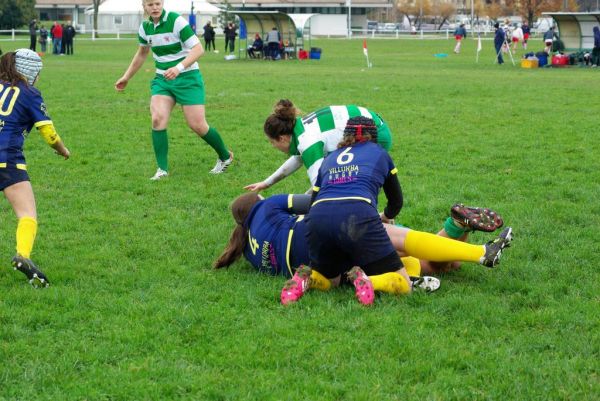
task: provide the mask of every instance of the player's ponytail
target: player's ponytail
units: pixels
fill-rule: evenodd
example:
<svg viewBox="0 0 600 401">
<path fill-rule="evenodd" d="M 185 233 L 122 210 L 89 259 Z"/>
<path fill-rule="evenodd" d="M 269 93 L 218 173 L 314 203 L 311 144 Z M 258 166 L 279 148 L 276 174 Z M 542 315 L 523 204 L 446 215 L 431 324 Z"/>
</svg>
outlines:
<svg viewBox="0 0 600 401">
<path fill-rule="evenodd" d="M 16 86 L 19 82 L 23 82 L 27 83 L 27 80 L 17 71 L 16 66 L 16 52 L 8 52 L 0 58 L 0 80 L 10 83 L 11 86 Z"/>
<path fill-rule="evenodd" d="M 261 199 L 257 193 L 252 192 L 240 196 L 231 204 L 231 213 L 237 225 L 232 232 L 228 243 L 222 253 L 214 263 L 214 268 L 228 267 L 240 258 L 246 245 L 248 236 L 248 230 L 244 223 L 252 208 Z"/>
<path fill-rule="evenodd" d="M 296 118 L 300 113 L 290 100 L 282 99 L 275 104 L 272 114 L 266 119 L 264 126 L 264 132 L 269 138 L 276 139 L 283 135 L 292 135 L 294 127 L 296 122 Z"/>
<path fill-rule="evenodd" d="M 371 141 L 377 143 L 377 127 L 374 122 L 373 119 L 361 116 L 357 116 L 349 119 L 344 130 L 344 134 L 342 139 L 338 146 L 340 148 L 350 146 L 355 143 L 358 143 Z"/>
</svg>

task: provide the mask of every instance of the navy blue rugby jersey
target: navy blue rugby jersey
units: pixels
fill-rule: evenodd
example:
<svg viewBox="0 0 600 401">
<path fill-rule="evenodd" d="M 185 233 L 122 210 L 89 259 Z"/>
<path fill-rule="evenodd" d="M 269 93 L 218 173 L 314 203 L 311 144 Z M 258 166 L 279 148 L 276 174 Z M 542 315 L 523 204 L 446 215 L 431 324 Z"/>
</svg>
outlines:
<svg viewBox="0 0 600 401">
<path fill-rule="evenodd" d="M 378 144 L 371 142 L 365 142 L 335 150 L 326 157 L 320 169 L 315 188 L 318 192 L 313 205 L 323 201 L 340 200 L 363 200 L 371 204 L 376 208 L 379 191 L 388 177 L 393 174 L 397 174 L 397 170 L 388 153 Z"/>
<path fill-rule="evenodd" d="M 23 153 L 23 144 L 26 137 L 33 127 L 37 127 L 51 123 L 51 120 L 47 113 L 46 108 L 40 92 L 34 87 L 22 82 L 18 83 L 17 86 L 10 86 L 8 82 L 0 81 L 0 167 L 5 167 L 8 165 L 16 165 L 25 166 L 25 159 Z"/>
<path fill-rule="evenodd" d="M 275 195 L 257 203 L 251 210 L 244 225 L 248 228 L 248 240 L 243 252 L 244 256 L 257 270 L 274 275 L 292 276 L 292 241 L 294 234 L 294 225 L 304 217 L 291 214 L 292 204 L 292 195 Z"/>
</svg>

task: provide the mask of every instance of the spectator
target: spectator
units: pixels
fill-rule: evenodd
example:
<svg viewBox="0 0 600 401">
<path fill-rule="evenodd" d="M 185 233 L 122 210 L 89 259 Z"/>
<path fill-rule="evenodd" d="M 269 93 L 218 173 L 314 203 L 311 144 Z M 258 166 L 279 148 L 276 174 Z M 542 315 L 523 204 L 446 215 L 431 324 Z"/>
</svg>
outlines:
<svg viewBox="0 0 600 401">
<path fill-rule="evenodd" d="M 598 26 L 594 26 L 593 30 L 594 38 L 594 46 L 592 52 L 592 67 L 596 67 L 600 65 L 600 29 Z"/>
<path fill-rule="evenodd" d="M 505 42 L 505 33 L 504 29 L 500 28 L 499 23 L 495 23 L 494 27 L 495 29 L 494 45 L 497 56 L 497 63 L 500 65 L 504 63 L 502 55 L 502 49 Z"/>
<path fill-rule="evenodd" d="M 284 58 L 287 60 L 293 58 L 295 53 L 295 49 L 294 44 L 290 40 L 286 40 L 284 43 L 284 49 L 283 47 L 284 54 Z"/>
<path fill-rule="evenodd" d="M 523 49 L 526 50 L 527 48 L 527 43 L 530 36 L 530 28 L 527 21 L 524 21 L 526 22 L 522 25 L 523 39 Z"/>
<path fill-rule="evenodd" d="M 523 31 L 521 27 L 517 27 L 512 33 L 512 39 L 513 49 L 512 47 L 513 52 L 516 51 L 516 48 L 519 42 L 524 40 L 524 36 Z"/>
<path fill-rule="evenodd" d="M 554 27 L 552 27 L 544 34 L 543 38 L 545 46 L 545 52 L 549 55 L 552 51 L 552 46 L 554 39 L 555 35 L 554 31 Z"/>
<path fill-rule="evenodd" d="M 247 53 L 250 58 L 256 58 L 262 54 L 264 44 L 262 39 L 259 34 L 260 33 L 256 33 L 254 41 L 252 45 L 248 47 Z"/>
<path fill-rule="evenodd" d="M 464 24 L 460 24 L 458 28 L 454 32 L 456 43 L 454 50 L 455 53 L 458 54 L 460 53 L 462 39 L 466 37 L 467 33 Z"/>
<path fill-rule="evenodd" d="M 230 22 L 229 22 L 227 27 L 224 29 L 225 39 L 225 52 L 228 52 L 233 53 L 235 48 L 235 41 L 237 34 L 236 29 L 237 29 L 234 23 Z"/>
<path fill-rule="evenodd" d="M 37 35 L 37 21 L 36 19 L 32 19 L 29 23 L 30 44 L 30 45 L 29 49 L 35 52 L 36 51 Z"/>
<path fill-rule="evenodd" d="M 53 54 L 57 54 L 56 55 L 60 54 L 62 46 L 63 31 L 62 26 L 55 21 L 54 25 L 51 32 L 53 40 Z"/>
<path fill-rule="evenodd" d="M 40 27 L 39 34 L 39 40 L 41 47 L 41 52 L 44 53 L 48 50 L 47 49 L 48 32 L 43 25 Z"/>
<path fill-rule="evenodd" d="M 272 30 L 267 33 L 266 39 L 268 48 L 266 58 L 264 59 L 271 58 L 272 60 L 276 60 L 279 52 L 279 48 L 281 40 L 281 35 L 278 31 L 276 27 L 273 27 Z"/>
<path fill-rule="evenodd" d="M 64 23 L 62 24 L 61 25 L 63 33 L 63 38 L 61 42 L 60 53 L 60 55 L 65 55 L 65 33 L 66 27 Z"/>
<path fill-rule="evenodd" d="M 210 51 L 212 45 L 212 50 L 216 52 L 215 41 L 215 32 L 213 27 L 212 26 L 210 21 L 209 20 L 203 28 L 204 32 L 202 36 L 203 36 L 205 45 L 205 49 L 206 51 Z"/>
<path fill-rule="evenodd" d="M 68 22 L 64 32 L 64 45 L 63 43 L 64 52 L 68 55 L 72 55 L 73 53 L 73 40 L 76 34 L 76 29 L 72 26 L 71 22 Z"/>
</svg>

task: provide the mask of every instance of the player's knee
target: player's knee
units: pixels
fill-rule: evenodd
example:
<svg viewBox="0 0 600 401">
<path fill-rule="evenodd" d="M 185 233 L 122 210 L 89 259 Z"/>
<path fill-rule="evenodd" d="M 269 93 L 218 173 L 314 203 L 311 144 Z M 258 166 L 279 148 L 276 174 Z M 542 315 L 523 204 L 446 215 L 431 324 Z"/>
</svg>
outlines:
<svg viewBox="0 0 600 401">
<path fill-rule="evenodd" d="M 199 136 L 203 136 L 207 134 L 209 127 L 205 120 L 200 122 L 190 124 L 190 128 Z"/>
</svg>

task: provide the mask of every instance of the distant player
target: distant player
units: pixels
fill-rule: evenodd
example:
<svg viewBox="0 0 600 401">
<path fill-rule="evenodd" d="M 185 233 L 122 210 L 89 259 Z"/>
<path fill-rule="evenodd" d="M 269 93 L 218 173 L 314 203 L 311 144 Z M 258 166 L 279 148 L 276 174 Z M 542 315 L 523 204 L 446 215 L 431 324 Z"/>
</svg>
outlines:
<svg viewBox="0 0 600 401">
<path fill-rule="evenodd" d="M 45 104 L 39 91 L 33 87 L 42 68 L 42 61 L 36 53 L 28 49 L 20 49 L 14 52 L 7 52 L 0 60 L 0 188 L 11 205 L 18 219 L 16 235 L 16 255 L 12 261 L 13 267 L 26 275 L 33 286 L 48 286 L 49 282 L 47 278 L 30 259 L 37 230 L 37 217 L 35 199 L 27 171 L 26 161 L 23 152 L 23 145 L 26 134 L 35 126 L 46 142 L 58 153 L 66 159 L 70 158 L 70 153 L 57 133 L 47 112 Z"/>
<path fill-rule="evenodd" d="M 266 120 L 264 124 L 264 131 L 272 145 L 280 151 L 292 156 L 270 176 L 263 181 L 245 186 L 247 190 L 258 191 L 268 188 L 298 170 L 303 164 L 306 166 L 311 185 L 315 183 L 318 171 L 325 155 L 335 150 L 342 137 L 348 119 L 353 117 L 362 116 L 373 119 L 378 131 L 379 144 L 388 151 L 392 144 L 391 132 L 389 127 L 381 117 L 373 111 L 363 107 L 353 105 L 331 106 L 325 107 L 301 117 L 299 111 L 290 100 L 281 100 L 275 105 L 273 113 Z"/>
<path fill-rule="evenodd" d="M 201 44 L 186 20 L 177 13 L 164 11 L 162 0 L 143 0 L 144 11 L 149 15 L 149 19 L 142 22 L 138 33 L 139 47 L 124 75 L 115 82 L 116 91 L 123 91 L 130 80 L 142 66 L 151 49 L 155 58 L 156 75 L 151 84 L 152 141 L 158 168 L 151 180 L 158 180 L 168 176 L 168 145 L 167 126 L 171 112 L 176 103 L 180 103 L 188 126 L 214 149 L 218 156 L 216 164 L 210 172 L 215 175 L 224 172 L 233 160 L 233 153 L 229 151 L 216 129 L 208 125 L 205 116 L 205 94 L 204 83 L 196 60 L 205 53 Z"/>
</svg>

